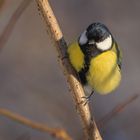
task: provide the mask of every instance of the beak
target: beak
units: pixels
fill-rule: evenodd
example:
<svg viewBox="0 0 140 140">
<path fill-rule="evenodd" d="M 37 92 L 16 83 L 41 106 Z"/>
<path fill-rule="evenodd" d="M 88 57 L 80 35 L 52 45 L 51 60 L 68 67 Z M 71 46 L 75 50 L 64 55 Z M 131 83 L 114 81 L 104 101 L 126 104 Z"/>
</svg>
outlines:
<svg viewBox="0 0 140 140">
<path fill-rule="evenodd" d="M 96 41 L 92 40 L 87 43 L 90 45 L 94 45 L 96 43 L 94 42 Z"/>
</svg>

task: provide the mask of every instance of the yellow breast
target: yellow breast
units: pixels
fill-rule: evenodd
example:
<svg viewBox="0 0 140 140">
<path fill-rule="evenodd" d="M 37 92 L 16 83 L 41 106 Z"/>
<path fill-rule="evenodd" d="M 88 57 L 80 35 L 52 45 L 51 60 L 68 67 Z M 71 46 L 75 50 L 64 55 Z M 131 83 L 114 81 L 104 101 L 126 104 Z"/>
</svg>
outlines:
<svg viewBox="0 0 140 140">
<path fill-rule="evenodd" d="M 91 60 L 89 70 L 87 75 L 87 79 L 90 86 L 96 91 L 101 94 L 107 94 L 111 92 L 119 85 L 121 78 L 121 74 L 119 68 L 117 64 L 117 57 L 115 52 L 111 51 L 107 51 L 99 55 Z"/>
<path fill-rule="evenodd" d="M 76 43 L 71 43 L 73 44 L 69 45 L 68 50 L 69 58 L 71 63 L 77 72 L 79 72 L 84 66 L 84 55 L 79 46 L 77 42 L 74 42 Z"/>
</svg>

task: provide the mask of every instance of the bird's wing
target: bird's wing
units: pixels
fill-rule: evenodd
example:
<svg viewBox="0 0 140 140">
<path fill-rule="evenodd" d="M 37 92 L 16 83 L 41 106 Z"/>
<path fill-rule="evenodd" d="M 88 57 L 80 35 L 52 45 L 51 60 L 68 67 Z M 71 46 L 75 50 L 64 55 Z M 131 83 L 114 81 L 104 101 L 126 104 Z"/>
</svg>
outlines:
<svg viewBox="0 0 140 140">
<path fill-rule="evenodd" d="M 113 45 L 112 49 L 116 54 L 117 52 L 117 63 L 120 69 L 121 69 L 122 61 L 122 52 L 120 48 L 116 42 L 114 42 Z"/>
<path fill-rule="evenodd" d="M 75 42 L 73 43 L 68 46 L 68 50 L 67 50 L 69 57 L 70 61 L 72 65 L 75 69 L 77 72 L 82 71 L 80 70 L 84 68 L 84 63 L 85 63 L 84 59 L 84 55 L 81 49 L 80 48 L 79 44 L 77 43 L 79 42 Z"/>
</svg>

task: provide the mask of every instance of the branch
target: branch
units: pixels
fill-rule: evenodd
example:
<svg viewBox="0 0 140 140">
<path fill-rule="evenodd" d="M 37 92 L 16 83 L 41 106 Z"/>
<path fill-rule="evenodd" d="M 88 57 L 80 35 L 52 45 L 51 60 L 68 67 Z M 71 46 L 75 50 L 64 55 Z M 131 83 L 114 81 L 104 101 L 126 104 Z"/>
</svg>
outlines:
<svg viewBox="0 0 140 140">
<path fill-rule="evenodd" d="M 108 113 L 100 120 L 97 122 L 99 123 L 97 123 L 100 128 L 101 128 L 112 119 L 114 118 L 112 117 L 114 117 L 124 110 L 125 107 L 137 99 L 139 96 L 140 95 L 136 94 L 130 97 L 125 101 L 122 103 L 121 103 L 115 107 Z"/>
<path fill-rule="evenodd" d="M 2 49 L 9 38 L 15 26 L 15 25 L 22 14 L 27 7 L 31 1 L 32 0 L 23 0 L 19 6 L 15 11 L 9 21 L 9 22 L 4 29 L 1 35 L 0 36 L 0 49 Z"/>
<path fill-rule="evenodd" d="M 80 82 L 79 81 L 76 73 L 72 67 L 67 56 L 67 45 L 65 41 L 62 33 L 54 14 L 52 10 L 48 1 L 49 0 L 36 0 L 38 7 L 39 13 L 40 11 L 42 15 L 46 25 L 48 33 L 58 53 L 58 57 L 62 65 L 64 72 L 64 74 L 69 85 L 70 89 L 71 93 L 72 92 L 74 100 L 75 100 L 76 107 L 79 113 L 80 117 L 82 121 L 83 126 L 86 138 L 84 139 L 91 140 L 100 140 L 102 139 L 96 126 L 94 119 L 92 119 L 88 104 L 84 106 L 81 104 L 80 103 L 82 102 L 82 98 L 81 97 L 85 96 L 85 94 L 82 87 Z"/>
<path fill-rule="evenodd" d="M 48 126 L 32 121 L 24 117 L 17 114 L 13 113 L 6 109 L 0 109 L 0 115 L 7 117 L 15 121 L 27 126 L 31 128 L 36 129 L 40 131 L 46 132 L 50 134 L 52 136 L 61 140 L 72 140 L 70 136 L 69 136 L 65 130 L 58 128 L 49 128 Z"/>
</svg>

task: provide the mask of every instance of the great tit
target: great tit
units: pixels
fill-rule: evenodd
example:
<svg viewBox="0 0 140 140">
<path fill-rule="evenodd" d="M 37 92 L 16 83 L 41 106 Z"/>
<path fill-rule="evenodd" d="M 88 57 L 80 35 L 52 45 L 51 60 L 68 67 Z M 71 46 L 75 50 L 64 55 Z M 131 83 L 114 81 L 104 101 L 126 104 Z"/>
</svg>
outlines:
<svg viewBox="0 0 140 140">
<path fill-rule="evenodd" d="M 120 82 L 121 78 L 121 70 L 122 54 L 119 47 L 116 42 L 113 36 L 109 30 L 104 24 L 97 22 L 93 23 L 87 27 L 87 28 L 80 36 L 77 40 L 77 41 L 69 45 L 67 50 L 70 61 L 75 70 L 78 72 L 81 82 L 84 86 L 88 84 L 92 89 L 92 91 L 90 95 L 89 95 L 87 99 L 91 98 L 89 97 L 93 94 L 93 90 L 100 94 L 104 95 L 110 93 L 117 88 Z"/>
</svg>

